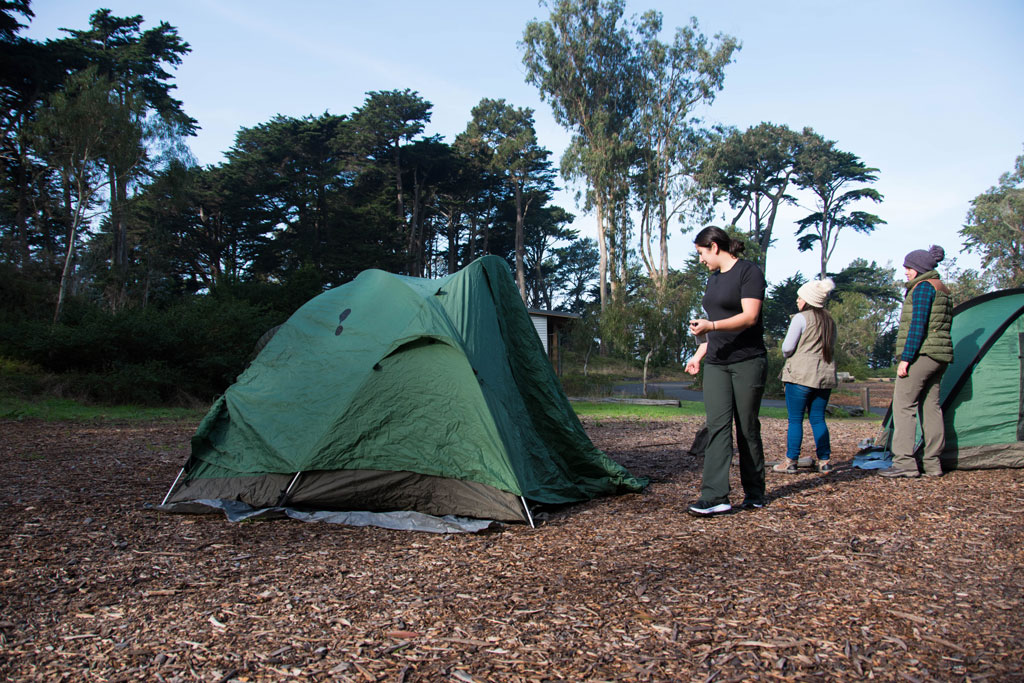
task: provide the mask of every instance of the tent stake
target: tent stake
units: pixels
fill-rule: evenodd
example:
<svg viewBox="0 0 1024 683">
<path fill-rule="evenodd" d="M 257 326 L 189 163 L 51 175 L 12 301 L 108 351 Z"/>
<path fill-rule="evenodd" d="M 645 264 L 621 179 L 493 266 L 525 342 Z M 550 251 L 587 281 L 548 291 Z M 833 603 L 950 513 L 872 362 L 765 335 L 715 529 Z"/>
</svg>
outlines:
<svg viewBox="0 0 1024 683">
<path fill-rule="evenodd" d="M 520 495 L 520 499 L 522 503 L 528 519 L 529 525 L 530 523 L 531 528 L 536 528 L 534 521 L 529 509 L 526 501 L 524 497 Z"/>
<path fill-rule="evenodd" d="M 167 501 L 176 487 L 184 472 L 185 467 L 182 467 L 164 498 L 160 505 L 165 505 Z"/>
<path fill-rule="evenodd" d="M 277 504 L 278 507 L 284 506 L 293 488 L 302 472 L 296 472 L 288 487 L 282 494 Z"/>
</svg>

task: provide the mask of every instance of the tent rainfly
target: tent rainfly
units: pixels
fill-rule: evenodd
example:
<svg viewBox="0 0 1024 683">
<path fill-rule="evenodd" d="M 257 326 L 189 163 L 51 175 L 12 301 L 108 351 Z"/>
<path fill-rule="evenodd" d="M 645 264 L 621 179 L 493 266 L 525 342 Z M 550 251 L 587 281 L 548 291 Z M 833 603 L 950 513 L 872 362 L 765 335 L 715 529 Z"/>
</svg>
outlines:
<svg viewBox="0 0 1024 683">
<path fill-rule="evenodd" d="M 954 348 L 954 359 L 945 372 L 940 385 L 940 403 L 943 409 L 947 443 L 941 457 L 943 470 L 1024 467 L 1024 287 L 988 293 L 959 305 L 954 309 L 951 331 Z M 884 420 L 881 434 L 875 443 L 890 449 L 892 420 L 891 407 Z"/>
<path fill-rule="evenodd" d="M 302 510 L 403 511 L 532 523 L 529 504 L 567 504 L 607 494 L 641 491 L 646 484 L 594 446 L 575 415 L 548 360 L 505 261 L 486 255 L 455 274 L 436 280 L 399 276 L 376 270 L 363 271 L 354 281 L 312 298 L 278 329 L 253 362 L 213 405 L 193 436 L 191 456 L 163 502 L 170 509 L 194 509 L 196 501 L 242 502 L 254 508 L 285 507 Z"/>
</svg>

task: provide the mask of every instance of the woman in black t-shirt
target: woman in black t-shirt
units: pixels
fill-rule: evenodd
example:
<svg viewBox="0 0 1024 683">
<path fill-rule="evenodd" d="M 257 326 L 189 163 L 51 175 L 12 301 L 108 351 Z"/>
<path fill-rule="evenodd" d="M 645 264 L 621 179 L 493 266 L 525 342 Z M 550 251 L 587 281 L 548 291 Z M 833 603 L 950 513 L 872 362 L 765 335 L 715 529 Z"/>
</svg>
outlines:
<svg viewBox="0 0 1024 683">
<path fill-rule="evenodd" d="M 741 480 L 745 496 L 742 505 L 744 509 L 762 508 L 766 503 L 764 458 L 758 413 L 765 386 L 767 363 L 763 335 L 762 308 L 766 287 L 765 275 L 756 264 L 739 258 L 745 246 L 717 227 L 710 225 L 697 234 L 695 244 L 700 260 L 711 272 L 702 302 L 708 318 L 690 320 L 689 329 L 699 340 L 698 352 L 686 363 L 686 372 L 696 376 L 704 360 L 703 392 L 709 440 L 705 452 L 701 498 L 689 507 L 690 513 L 700 517 L 731 512 L 729 474 L 733 450 L 732 432 L 734 419 L 736 424 Z"/>
</svg>

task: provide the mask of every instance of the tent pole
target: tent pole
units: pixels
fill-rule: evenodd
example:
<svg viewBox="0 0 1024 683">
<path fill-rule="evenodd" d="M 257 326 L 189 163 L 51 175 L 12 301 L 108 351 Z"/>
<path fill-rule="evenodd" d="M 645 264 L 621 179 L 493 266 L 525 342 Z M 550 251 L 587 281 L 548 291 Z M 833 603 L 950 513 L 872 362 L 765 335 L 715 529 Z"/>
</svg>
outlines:
<svg viewBox="0 0 1024 683">
<path fill-rule="evenodd" d="M 286 502 L 290 494 L 298 479 L 302 472 L 300 471 L 295 473 L 295 474 L 286 490 L 283 492 L 277 504 L 278 507 L 283 506 Z"/>
<path fill-rule="evenodd" d="M 182 467 L 164 498 L 160 505 L 165 505 L 167 501 L 176 487 L 184 472 L 185 467 Z"/>
<path fill-rule="evenodd" d="M 524 497 L 520 496 L 521 501 L 529 523 L 532 528 L 536 528 L 533 518 L 531 514 L 527 503 Z"/>
</svg>

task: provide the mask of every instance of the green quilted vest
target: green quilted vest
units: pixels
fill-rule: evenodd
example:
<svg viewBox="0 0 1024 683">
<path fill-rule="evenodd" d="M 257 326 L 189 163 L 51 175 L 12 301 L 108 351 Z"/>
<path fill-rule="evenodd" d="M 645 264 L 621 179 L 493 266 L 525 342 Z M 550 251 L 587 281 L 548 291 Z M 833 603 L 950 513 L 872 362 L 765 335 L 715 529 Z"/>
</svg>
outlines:
<svg viewBox="0 0 1024 683">
<path fill-rule="evenodd" d="M 953 348 L 950 333 L 952 318 L 952 307 L 948 288 L 941 282 L 935 269 L 922 274 L 907 283 L 907 292 L 903 303 L 896 343 L 896 355 L 898 359 L 905 345 L 912 318 L 912 294 L 917 285 L 927 280 L 936 290 L 927 325 L 927 332 L 918 355 L 926 355 L 939 362 L 950 363 L 953 358 Z"/>
</svg>

